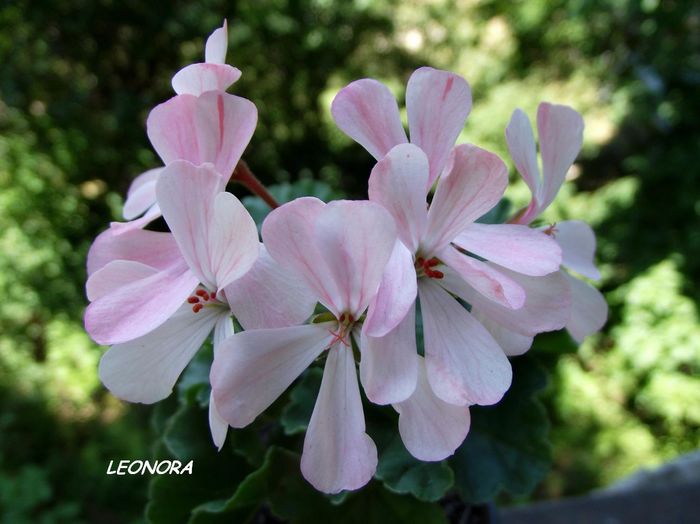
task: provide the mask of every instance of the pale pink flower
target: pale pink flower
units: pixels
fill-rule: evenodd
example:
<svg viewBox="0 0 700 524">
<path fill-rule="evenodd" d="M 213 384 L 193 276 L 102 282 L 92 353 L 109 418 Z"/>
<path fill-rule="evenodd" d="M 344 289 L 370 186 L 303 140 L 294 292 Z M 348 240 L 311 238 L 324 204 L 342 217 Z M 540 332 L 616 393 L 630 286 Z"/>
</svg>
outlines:
<svg viewBox="0 0 700 524">
<path fill-rule="evenodd" d="M 406 90 L 406 107 L 411 143 L 421 148 L 429 159 L 429 174 L 426 184 L 431 185 L 438 177 L 447 163 L 450 152 L 464 126 L 472 105 L 471 89 L 465 79 L 456 74 L 427 67 L 416 69 L 409 79 Z M 351 83 L 339 92 L 332 103 L 331 112 L 338 127 L 361 145 L 378 160 L 382 159 L 394 146 L 408 142 L 396 101 L 387 87 L 375 79 L 362 79 Z"/>
<path fill-rule="evenodd" d="M 541 103 L 538 108 L 537 121 L 542 162 L 541 176 L 537 158 L 537 149 L 530 122 L 523 110 L 515 110 L 506 131 L 506 138 L 510 153 L 517 168 L 530 189 L 532 196 L 530 204 L 515 220 L 518 224 L 529 224 L 549 206 L 556 196 L 582 146 L 584 124 L 580 114 L 568 106 Z M 562 249 L 562 266 L 594 280 L 600 279 L 600 274 L 594 264 L 595 235 L 590 226 L 581 221 L 562 221 L 551 227 L 541 228 L 558 242 Z M 586 336 L 601 329 L 607 318 L 608 307 L 602 294 L 587 282 L 573 277 L 565 271 L 560 272 L 568 282 L 572 298 L 570 314 L 566 327 L 575 340 L 581 342 Z"/>
<path fill-rule="evenodd" d="M 353 339 L 359 342 L 359 322 L 369 306 L 372 311 L 374 298 L 387 262 L 396 243 L 396 230 L 391 216 L 379 205 L 369 202 L 338 201 L 327 204 L 309 197 L 295 200 L 273 211 L 263 224 L 263 238 L 271 256 L 292 268 L 329 311 L 328 320 L 318 318 L 310 324 L 283 328 L 244 331 L 226 340 L 217 354 L 210 374 L 216 403 L 222 417 L 233 427 L 243 427 L 249 424 L 279 396 L 311 363 L 328 349 L 321 387 L 305 438 L 301 466 L 304 477 L 319 490 L 330 493 L 360 488 L 371 479 L 377 464 L 377 449 L 366 431 L 352 348 Z"/>
</svg>

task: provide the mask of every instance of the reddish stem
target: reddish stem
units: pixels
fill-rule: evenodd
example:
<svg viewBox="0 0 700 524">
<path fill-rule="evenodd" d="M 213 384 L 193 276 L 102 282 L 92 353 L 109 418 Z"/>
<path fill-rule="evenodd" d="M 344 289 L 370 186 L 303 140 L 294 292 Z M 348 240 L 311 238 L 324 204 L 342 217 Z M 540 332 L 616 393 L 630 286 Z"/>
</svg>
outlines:
<svg viewBox="0 0 700 524">
<path fill-rule="evenodd" d="M 267 189 L 252 172 L 247 165 L 245 161 L 240 160 L 234 170 L 231 181 L 239 183 L 251 191 L 251 192 L 259 197 L 273 209 L 277 208 L 280 205 Z"/>
</svg>

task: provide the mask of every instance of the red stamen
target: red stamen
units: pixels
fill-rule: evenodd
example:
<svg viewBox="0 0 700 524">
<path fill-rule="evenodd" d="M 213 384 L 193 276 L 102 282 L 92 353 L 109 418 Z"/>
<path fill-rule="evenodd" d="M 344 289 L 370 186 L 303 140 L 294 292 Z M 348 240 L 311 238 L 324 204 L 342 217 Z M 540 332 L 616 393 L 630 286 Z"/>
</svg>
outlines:
<svg viewBox="0 0 700 524">
<path fill-rule="evenodd" d="M 199 302 L 199 300 L 198 298 L 194 296 L 190 296 L 187 300 L 187 302 L 191 304 L 195 304 Z"/>
<path fill-rule="evenodd" d="M 195 294 L 201 297 L 203 297 L 209 294 L 203 289 L 199 289 L 197 290 L 196 290 Z"/>
<path fill-rule="evenodd" d="M 213 291 L 210 296 L 211 296 L 211 299 L 214 300 L 216 299 L 217 292 L 215 291 Z"/>
<path fill-rule="evenodd" d="M 425 266 L 430 268 L 436 266 L 440 264 L 440 262 L 438 258 L 435 257 L 425 262 Z"/>
<path fill-rule="evenodd" d="M 199 303 L 197 303 L 192 307 L 192 311 L 195 313 L 198 313 L 204 307 L 203 304 Z"/>
</svg>

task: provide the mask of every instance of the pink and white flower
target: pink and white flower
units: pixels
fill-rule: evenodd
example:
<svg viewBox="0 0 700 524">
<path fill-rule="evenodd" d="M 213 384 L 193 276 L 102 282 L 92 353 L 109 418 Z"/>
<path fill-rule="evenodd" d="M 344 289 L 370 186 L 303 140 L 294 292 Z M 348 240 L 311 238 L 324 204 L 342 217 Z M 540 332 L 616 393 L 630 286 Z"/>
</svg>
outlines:
<svg viewBox="0 0 700 524">
<path fill-rule="evenodd" d="M 538 108 L 537 121 L 542 161 L 542 174 L 538 166 L 537 151 L 531 125 L 527 115 L 521 110 L 514 111 L 506 131 L 506 138 L 510 153 L 517 168 L 530 189 L 532 196 L 530 204 L 514 218 L 513 222 L 528 225 L 549 206 L 556 196 L 582 146 L 584 124 L 580 114 L 568 106 L 541 103 Z M 581 221 L 562 221 L 553 226 L 540 228 L 555 239 L 562 248 L 562 266 L 594 280 L 600 279 L 600 274 L 593 262 L 595 250 L 595 235 L 590 226 Z M 583 280 L 575 278 L 562 269 L 561 273 L 567 281 L 573 299 L 570 314 L 566 327 L 574 339 L 580 342 L 587 336 L 601 329 L 607 318 L 608 307 L 604 298 L 598 290 Z"/>
<path fill-rule="evenodd" d="M 222 417 L 233 427 L 243 427 L 249 424 L 265 409 L 315 360 L 325 351 L 327 355 L 321 387 L 305 438 L 301 466 L 304 477 L 319 490 L 330 493 L 360 488 L 371 479 L 377 464 L 377 449 L 366 431 L 352 348 L 353 339 L 358 342 L 361 318 L 374 299 L 384 270 L 396 243 L 396 230 L 391 216 L 380 205 L 364 201 L 337 201 L 326 204 L 315 198 L 300 198 L 273 211 L 263 224 L 263 239 L 271 255 L 278 261 L 292 267 L 329 313 L 306 325 L 245 331 L 226 340 L 217 354 L 210 374 L 216 403 Z"/>
</svg>

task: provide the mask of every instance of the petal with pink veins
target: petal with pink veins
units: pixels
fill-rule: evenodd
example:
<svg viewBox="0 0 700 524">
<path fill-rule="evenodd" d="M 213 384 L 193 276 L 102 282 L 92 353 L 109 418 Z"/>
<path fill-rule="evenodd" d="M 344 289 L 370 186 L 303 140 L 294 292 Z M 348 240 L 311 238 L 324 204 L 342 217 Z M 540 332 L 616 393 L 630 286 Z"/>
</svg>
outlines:
<svg viewBox="0 0 700 524">
<path fill-rule="evenodd" d="M 195 289 L 199 280 L 183 262 L 170 268 L 121 286 L 92 302 L 87 308 L 85 314 L 85 329 L 96 342 L 103 345 L 119 344 L 138 338 L 152 331 L 169 319 Z"/>
<path fill-rule="evenodd" d="M 421 149 L 411 144 L 401 144 L 391 149 L 387 155 L 378 162 L 372 170 L 369 180 L 369 199 L 380 204 L 389 211 L 396 223 L 399 237 L 404 244 L 414 253 L 424 235 L 427 223 L 427 213 L 426 188 L 428 181 L 428 159 Z"/>
<path fill-rule="evenodd" d="M 567 330 L 576 341 L 580 343 L 588 336 L 600 330 L 605 324 L 608 314 L 608 305 L 603 295 L 595 288 L 585 281 L 573 277 L 562 270 L 562 273 L 570 285 L 571 293 L 571 314 L 566 325 Z"/>
<path fill-rule="evenodd" d="M 143 279 L 150 277 L 159 272 L 157 269 L 139 262 L 127 260 L 114 260 L 92 274 L 88 279 L 86 285 L 86 292 L 88 300 L 94 301 L 124 286 Z"/>
<path fill-rule="evenodd" d="M 437 250 L 451 242 L 468 226 L 495 206 L 503 196 L 508 180 L 506 166 L 498 156 L 470 144 L 462 144 L 454 148 L 450 162 L 452 169 L 440 178 L 428 214 L 427 236 L 421 247 L 427 253 Z"/>
<path fill-rule="evenodd" d="M 155 186 L 159 175 L 163 168 L 155 168 L 145 172 L 135 178 L 129 188 L 123 210 L 123 215 L 126 220 L 132 220 L 146 212 L 151 207 L 156 204 Z"/>
<path fill-rule="evenodd" d="M 473 223 L 461 232 L 453 241 L 457 246 L 478 256 L 522 274 L 533 276 L 542 276 L 558 270 L 562 260 L 562 250 L 553 239 L 541 231 L 535 230 L 523 225 L 511 224 L 485 224 Z"/>
<path fill-rule="evenodd" d="M 217 409 L 215 403 L 213 389 L 210 393 L 208 415 L 209 423 L 212 440 L 219 451 L 221 450 L 224 444 L 228 430 L 228 423 L 222 418 Z M 230 315 L 220 315 L 214 327 L 213 341 L 214 353 L 216 355 L 220 348 L 222 342 L 235 333 L 233 323 Z"/>
<path fill-rule="evenodd" d="M 526 301 L 525 291 L 516 281 L 492 266 L 460 252 L 452 246 L 448 246 L 437 252 L 438 258 L 485 298 L 509 309 L 520 309 Z"/>
<path fill-rule="evenodd" d="M 363 331 L 360 344 L 361 351 L 360 374 L 361 382 L 368 399 L 374 403 L 382 405 L 390 404 L 406 400 L 413 392 L 416 386 L 418 358 L 416 343 L 415 324 L 415 308 L 413 305 L 404 318 L 392 331 L 381 337 L 372 337 Z"/>
<path fill-rule="evenodd" d="M 411 143 L 420 147 L 426 154 L 430 163 L 430 174 L 427 189 L 441 173 L 447 162 L 451 150 L 464 126 L 472 105 L 471 89 L 465 79 L 456 74 L 427 67 L 423 67 L 416 70 L 409 79 L 406 92 L 406 104 Z"/>
<path fill-rule="evenodd" d="M 206 308 L 197 313 L 193 313 L 190 305 L 186 304 L 158 328 L 146 335 L 128 342 L 112 346 L 103 356 L 99 365 L 99 376 L 107 388 L 116 396 L 124 400 L 150 404 L 166 398 L 171 392 L 180 374 L 206 339 L 214 326 L 220 313 L 214 309 Z"/>
<path fill-rule="evenodd" d="M 324 323 L 280 328 L 243 331 L 232 336 L 222 342 L 219 350 L 215 356 L 210 375 L 211 382 L 218 412 L 232 427 L 239 428 L 247 426 L 263 411 L 273 403 L 285 390 L 330 344 L 334 337 L 332 331 L 337 323 Z"/>
<path fill-rule="evenodd" d="M 594 258 L 596 247 L 596 241 L 595 234 L 589 225 L 581 221 L 564 221 L 556 223 L 554 227 L 555 231 L 554 238 L 561 248 L 562 252 L 562 265 L 582 275 L 595 280 L 600 279 L 600 273 L 594 263 Z"/>
<path fill-rule="evenodd" d="M 302 197 L 285 204 L 269 213 L 262 226 L 262 237 L 269 254 L 281 265 L 291 269 L 302 278 L 325 306 L 338 316 L 342 313 L 337 303 L 339 293 L 329 269 L 323 260 L 315 238 L 314 229 L 317 218 L 326 205 L 321 200 L 311 197 Z"/>
<path fill-rule="evenodd" d="M 370 303 L 363 327 L 367 334 L 373 337 L 382 337 L 397 326 L 406 315 L 415 302 L 417 293 L 417 286 L 416 273 L 412 255 L 399 239 L 397 240 L 390 258 L 385 267 L 377 293 Z"/>
<path fill-rule="evenodd" d="M 358 489 L 370 481 L 375 472 L 377 464 L 377 452 L 375 444 L 365 431 L 365 423 L 352 349 L 339 345 L 330 349 L 326 363 L 321 386 L 305 437 L 301 462 L 302 475 L 318 490 L 327 493 L 337 493 L 341 491 Z"/>
<path fill-rule="evenodd" d="M 263 244 L 260 244 L 260 255 L 251 270 L 242 277 L 225 288 L 225 296 L 234 315 L 244 329 L 259 329 L 291 326 L 301 324 L 313 314 L 317 299 L 307 284 L 298 278 L 291 269 L 281 265 L 272 258 Z"/>
<path fill-rule="evenodd" d="M 516 109 L 513 113 L 505 132 L 509 152 L 517 169 L 530 189 L 534 199 L 540 194 L 542 184 L 538 165 L 536 144 L 530 121 L 526 113 L 520 109 Z"/>
<path fill-rule="evenodd" d="M 541 332 L 553 331 L 563 328 L 568 320 L 571 306 L 571 295 L 568 284 L 560 271 L 541 277 L 532 277 L 519 274 L 493 264 L 486 263 L 514 281 L 524 289 L 526 297 L 524 305 L 518 309 L 510 309 L 486 298 L 453 272 L 446 270 L 441 283 L 444 287 L 470 304 L 484 316 L 508 329 L 527 336 L 533 336 Z"/>
<path fill-rule="evenodd" d="M 338 200 L 327 204 L 320 212 L 315 223 L 314 234 L 319 251 L 328 268 L 339 294 L 335 301 L 343 312 L 348 312 L 358 319 L 376 295 L 385 268 L 393 251 L 397 239 L 394 221 L 389 213 L 381 205 L 367 201 L 354 201 Z"/>
<path fill-rule="evenodd" d="M 486 315 L 481 314 L 475 307 L 471 311 L 472 315 L 489 331 L 504 352 L 508 356 L 518 356 L 527 352 L 532 345 L 534 336 L 524 335 L 508 329 L 493 321 Z"/>
<path fill-rule="evenodd" d="M 437 284 L 423 279 L 419 283 L 419 295 L 424 328 L 425 358 L 428 380 L 435 394 L 442 400 L 451 404 L 462 406 L 474 404 L 491 405 L 499 401 L 510 386 L 512 377 L 512 370 L 507 358 L 489 332 L 461 305 L 448 293 Z"/>
<path fill-rule="evenodd" d="M 428 381 L 423 357 L 419 357 L 417 385 L 413 394 L 408 399 L 393 406 L 399 414 L 399 432 L 406 449 L 416 458 L 423 461 L 439 461 L 451 456 L 464 440 L 470 428 L 470 414 L 468 406 L 460 406 L 447 403 L 435 395 Z"/>
<path fill-rule="evenodd" d="M 362 79 L 351 83 L 339 91 L 331 104 L 331 113 L 337 125 L 342 131 L 361 145 L 373 156 L 378 160 L 385 156 L 394 145 L 406 143 L 407 139 L 402 123 L 396 99 L 385 85 L 373 79 Z"/>
</svg>

